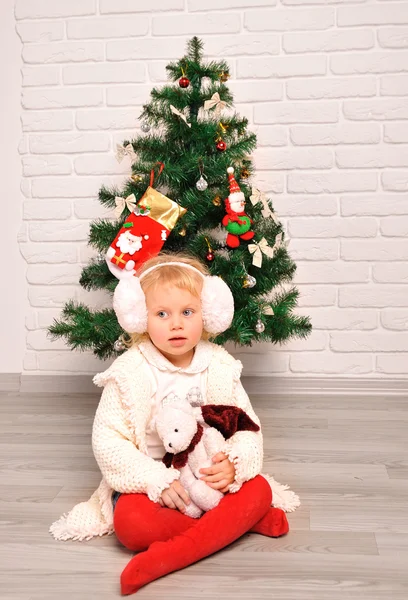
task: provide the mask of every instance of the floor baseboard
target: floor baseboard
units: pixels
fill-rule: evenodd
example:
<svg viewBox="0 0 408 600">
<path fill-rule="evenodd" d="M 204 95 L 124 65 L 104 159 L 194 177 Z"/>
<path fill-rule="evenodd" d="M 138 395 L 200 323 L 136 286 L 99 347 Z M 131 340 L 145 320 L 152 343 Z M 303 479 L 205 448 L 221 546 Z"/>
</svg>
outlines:
<svg viewBox="0 0 408 600">
<path fill-rule="evenodd" d="M 399 396 L 408 398 L 408 379 L 397 378 L 323 377 L 282 377 L 248 376 L 241 379 L 248 394 L 257 395 L 289 395 L 294 393 L 308 395 L 341 395 L 353 393 L 353 395 L 388 395 Z M 0 374 L 0 390 L 27 393 L 97 394 L 101 392 L 92 382 L 92 375 L 24 374 Z"/>
<path fill-rule="evenodd" d="M 354 395 L 373 395 L 377 396 L 386 395 L 392 395 L 406 397 L 408 400 L 408 379 L 396 378 L 329 377 L 265 377 L 249 376 L 242 378 L 243 384 L 248 393 L 255 395 L 259 394 L 278 395 L 302 394 L 307 395 L 343 395 L 352 393 Z"/>
</svg>

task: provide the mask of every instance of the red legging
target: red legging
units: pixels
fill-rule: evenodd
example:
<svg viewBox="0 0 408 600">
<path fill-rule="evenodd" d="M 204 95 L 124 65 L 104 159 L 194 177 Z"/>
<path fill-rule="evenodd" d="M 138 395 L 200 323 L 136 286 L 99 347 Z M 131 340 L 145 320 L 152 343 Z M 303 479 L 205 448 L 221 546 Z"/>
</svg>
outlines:
<svg viewBox="0 0 408 600">
<path fill-rule="evenodd" d="M 176 510 L 165 508 L 151 501 L 143 494 L 123 494 L 117 502 L 114 514 L 114 527 L 117 538 L 125 547 L 141 553 L 132 558 L 121 575 L 121 586 L 122 594 L 132 594 L 144 585 L 164 575 L 187 566 L 219 550 L 234 541 L 246 532 L 251 531 L 275 537 L 285 534 L 289 530 L 285 513 L 279 509 L 270 507 L 272 497 L 270 485 L 262 476 L 258 476 L 243 485 L 239 492 L 226 495 L 217 507 L 206 513 L 199 519 L 193 519 Z"/>
</svg>

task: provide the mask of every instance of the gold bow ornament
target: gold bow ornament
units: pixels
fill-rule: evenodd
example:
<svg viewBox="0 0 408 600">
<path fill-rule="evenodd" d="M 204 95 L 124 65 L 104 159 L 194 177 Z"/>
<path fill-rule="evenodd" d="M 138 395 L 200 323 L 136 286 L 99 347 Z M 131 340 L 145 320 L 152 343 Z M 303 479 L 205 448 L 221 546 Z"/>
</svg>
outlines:
<svg viewBox="0 0 408 600">
<path fill-rule="evenodd" d="M 191 123 L 188 123 L 187 120 L 186 116 L 172 105 L 170 105 L 170 108 L 171 112 L 177 116 L 185 122 L 187 126 L 191 128 Z"/>
<path fill-rule="evenodd" d="M 117 144 L 116 151 L 116 158 L 119 163 L 121 163 L 125 156 L 129 156 L 133 163 L 136 159 L 136 155 L 133 148 L 132 144 L 128 143 L 125 147 L 123 145 Z"/>
<path fill-rule="evenodd" d="M 265 194 L 258 189 L 253 187 L 252 191 L 252 195 L 249 197 L 254 207 L 257 203 L 261 202 L 263 206 L 262 213 L 263 217 L 266 218 L 271 217 L 277 225 L 278 221 L 276 215 L 272 212 L 270 208 Z"/>
<path fill-rule="evenodd" d="M 214 107 L 215 107 L 215 114 L 218 118 L 223 109 L 226 107 L 226 102 L 221 100 L 218 92 L 215 92 L 211 98 L 211 99 L 205 101 L 204 106 L 204 110 L 209 110 Z"/>
<path fill-rule="evenodd" d="M 252 264 L 259 268 L 262 266 L 262 254 L 264 254 L 270 258 L 273 258 L 274 254 L 274 248 L 271 248 L 265 238 L 262 238 L 260 242 L 255 242 L 248 245 L 248 249 L 251 254 L 253 254 L 253 259 Z"/>
<path fill-rule="evenodd" d="M 116 220 L 117 218 L 118 220 L 126 206 L 131 214 L 136 208 L 136 199 L 134 194 L 130 194 L 126 199 L 122 197 L 115 197 L 115 201 L 116 207 L 114 212 Z"/>
</svg>

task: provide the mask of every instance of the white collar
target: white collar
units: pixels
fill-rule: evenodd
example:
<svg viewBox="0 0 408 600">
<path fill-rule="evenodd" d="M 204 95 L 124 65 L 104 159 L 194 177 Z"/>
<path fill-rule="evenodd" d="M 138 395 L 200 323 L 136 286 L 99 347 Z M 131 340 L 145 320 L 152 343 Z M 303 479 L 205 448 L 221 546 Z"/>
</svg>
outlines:
<svg viewBox="0 0 408 600">
<path fill-rule="evenodd" d="M 140 351 L 149 364 L 163 371 L 187 373 L 198 373 L 203 371 L 208 368 L 213 354 L 213 345 L 211 342 L 200 340 L 195 348 L 194 356 L 190 364 L 184 368 L 173 365 L 154 345 L 149 339 L 140 343 L 138 347 Z"/>
</svg>

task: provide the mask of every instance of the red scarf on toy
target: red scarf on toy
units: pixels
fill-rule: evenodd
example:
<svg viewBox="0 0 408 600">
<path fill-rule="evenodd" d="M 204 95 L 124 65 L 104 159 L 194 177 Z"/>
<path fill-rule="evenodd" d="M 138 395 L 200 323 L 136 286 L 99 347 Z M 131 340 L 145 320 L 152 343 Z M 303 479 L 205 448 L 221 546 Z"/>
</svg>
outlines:
<svg viewBox="0 0 408 600">
<path fill-rule="evenodd" d="M 188 458 L 189 453 L 193 451 L 201 439 L 203 434 L 203 427 L 198 423 L 197 431 L 195 434 L 186 450 L 175 454 L 168 452 L 163 457 L 162 461 L 167 468 L 173 467 L 179 469 L 183 467 L 187 464 Z"/>
<path fill-rule="evenodd" d="M 226 212 L 231 222 L 236 222 L 240 225 L 245 224 L 246 221 L 244 220 L 239 219 L 240 216 L 247 216 L 244 210 L 238 213 L 234 211 L 231 207 L 230 202 L 227 198 L 225 202 Z"/>
</svg>

